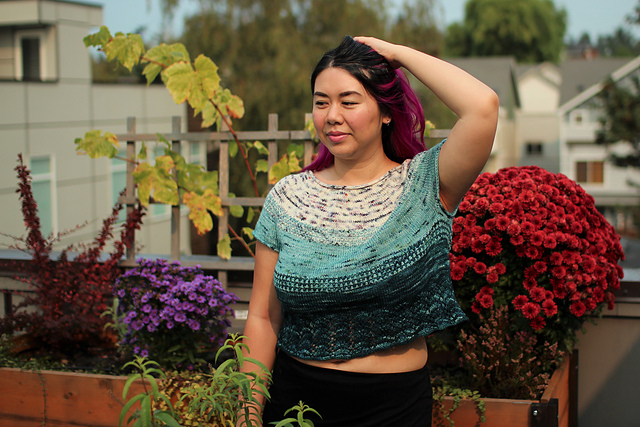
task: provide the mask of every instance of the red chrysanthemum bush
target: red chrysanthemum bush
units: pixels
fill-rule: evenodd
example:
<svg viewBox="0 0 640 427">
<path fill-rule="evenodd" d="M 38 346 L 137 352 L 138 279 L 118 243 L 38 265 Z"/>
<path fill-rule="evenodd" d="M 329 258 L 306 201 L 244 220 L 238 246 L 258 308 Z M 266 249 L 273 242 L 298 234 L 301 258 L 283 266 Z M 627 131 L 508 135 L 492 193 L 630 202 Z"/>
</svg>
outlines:
<svg viewBox="0 0 640 427">
<path fill-rule="evenodd" d="M 480 314 L 488 315 L 494 307 L 507 306 L 513 331 L 534 331 L 542 342 L 558 343 L 560 350 L 570 350 L 575 342 L 575 331 L 580 329 L 586 319 L 600 314 L 605 306 L 612 308 L 614 301 L 613 291 L 619 288 L 619 281 L 623 274 L 618 261 L 624 258 L 619 238 L 613 228 L 595 208 L 594 199 L 577 184 L 562 174 L 554 174 L 534 166 L 505 168 L 495 173 L 486 173 L 479 176 L 461 203 L 453 224 L 453 240 L 450 256 L 452 277 L 458 298 L 462 306 L 473 320 Z"/>
</svg>

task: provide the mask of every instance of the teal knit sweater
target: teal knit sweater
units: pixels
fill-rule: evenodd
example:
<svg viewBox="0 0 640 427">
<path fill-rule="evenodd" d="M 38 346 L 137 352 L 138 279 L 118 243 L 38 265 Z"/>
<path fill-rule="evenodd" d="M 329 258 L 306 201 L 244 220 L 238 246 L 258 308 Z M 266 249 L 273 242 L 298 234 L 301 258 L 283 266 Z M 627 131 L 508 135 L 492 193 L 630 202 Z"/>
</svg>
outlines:
<svg viewBox="0 0 640 427">
<path fill-rule="evenodd" d="M 351 359 L 394 347 L 466 320 L 455 298 L 450 277 L 449 254 L 453 213 L 446 212 L 439 199 L 438 156 L 443 143 L 408 160 L 372 183 L 356 186 L 338 186 L 322 183 L 310 171 L 286 177 L 277 183 L 268 195 L 254 233 L 258 240 L 279 253 L 273 281 L 282 309 L 283 323 L 278 336 L 278 347 L 295 357 L 314 360 Z"/>
</svg>

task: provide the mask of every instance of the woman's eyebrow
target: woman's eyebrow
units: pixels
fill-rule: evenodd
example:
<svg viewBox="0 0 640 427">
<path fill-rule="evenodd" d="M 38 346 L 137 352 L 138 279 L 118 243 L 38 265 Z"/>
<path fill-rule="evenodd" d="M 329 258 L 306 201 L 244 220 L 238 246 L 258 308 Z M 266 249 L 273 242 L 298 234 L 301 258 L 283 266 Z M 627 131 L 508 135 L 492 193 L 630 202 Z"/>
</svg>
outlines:
<svg viewBox="0 0 640 427">
<path fill-rule="evenodd" d="M 338 96 L 342 98 L 345 97 L 352 95 L 357 95 L 361 96 L 361 93 L 357 91 L 353 90 L 349 90 L 349 91 L 340 92 Z M 314 96 L 323 97 L 328 97 L 328 95 L 322 92 L 318 91 L 316 91 L 315 93 L 314 91 Z"/>
</svg>

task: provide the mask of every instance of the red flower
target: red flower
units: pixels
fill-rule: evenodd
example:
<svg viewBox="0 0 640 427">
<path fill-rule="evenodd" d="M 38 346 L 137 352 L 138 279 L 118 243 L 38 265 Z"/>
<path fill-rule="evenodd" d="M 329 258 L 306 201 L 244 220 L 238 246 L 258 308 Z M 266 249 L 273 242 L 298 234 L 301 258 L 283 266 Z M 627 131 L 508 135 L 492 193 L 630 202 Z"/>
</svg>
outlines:
<svg viewBox="0 0 640 427">
<path fill-rule="evenodd" d="M 479 305 L 486 309 L 491 307 L 493 304 L 493 299 L 491 295 L 484 293 L 479 293 L 476 297 L 476 301 L 477 301 Z"/>
<path fill-rule="evenodd" d="M 552 300 L 550 299 L 546 299 L 546 300 L 542 302 L 542 308 L 545 313 L 546 317 L 551 317 L 557 313 L 557 307 L 556 303 Z"/>
<path fill-rule="evenodd" d="M 500 216 L 496 218 L 496 228 L 501 231 L 505 231 L 509 225 L 510 223 L 509 219 L 505 216 Z"/>
<path fill-rule="evenodd" d="M 518 235 L 516 236 L 512 236 L 510 239 L 511 244 L 515 246 L 519 246 L 523 244 L 524 242 L 524 238 L 522 235 Z"/>
<path fill-rule="evenodd" d="M 494 289 L 488 286 L 483 286 L 480 291 L 480 293 L 491 295 L 495 294 L 494 293 Z"/>
<path fill-rule="evenodd" d="M 487 255 L 494 257 L 498 255 L 502 252 L 502 246 L 499 240 L 496 239 L 492 239 L 486 246 L 486 251 Z"/>
<path fill-rule="evenodd" d="M 558 252 L 553 252 L 551 255 L 549 260 L 552 265 L 557 265 L 555 266 L 562 264 L 563 260 L 562 254 L 561 254 Z"/>
<path fill-rule="evenodd" d="M 574 316 L 579 317 L 583 316 L 586 310 L 586 308 L 583 302 L 579 301 L 576 301 L 570 305 L 570 311 Z"/>
<path fill-rule="evenodd" d="M 529 302 L 528 297 L 524 295 L 517 295 L 512 302 L 516 310 L 521 310 L 526 303 Z"/>
<path fill-rule="evenodd" d="M 491 284 L 496 283 L 498 282 L 499 278 L 498 274 L 494 272 L 490 272 L 492 273 L 487 274 L 487 282 Z"/>
<path fill-rule="evenodd" d="M 533 301 L 540 302 L 545 298 L 545 291 L 542 287 L 537 286 L 530 289 L 529 292 Z"/>
<path fill-rule="evenodd" d="M 541 246 L 544 242 L 545 236 L 543 232 L 539 230 L 538 229 L 530 238 L 530 243 L 536 246 Z"/>
<path fill-rule="evenodd" d="M 481 262 L 477 262 L 474 266 L 474 271 L 478 274 L 483 274 L 486 272 L 487 268 L 485 264 Z"/>
<path fill-rule="evenodd" d="M 542 317 L 538 316 L 531 320 L 530 325 L 534 330 L 538 331 L 544 328 L 544 327 L 546 323 L 545 321 Z"/>
<path fill-rule="evenodd" d="M 504 205 L 500 202 L 495 202 L 497 203 L 492 203 L 489 208 L 489 212 L 490 212 L 494 215 L 498 215 L 502 213 L 504 210 Z"/>
<path fill-rule="evenodd" d="M 503 263 L 499 263 L 495 265 L 496 273 L 500 275 L 502 275 L 506 273 L 506 268 Z"/>
<path fill-rule="evenodd" d="M 544 240 L 543 244 L 545 248 L 549 249 L 553 249 L 557 246 L 557 242 L 554 236 L 550 234 L 545 237 Z"/>
<path fill-rule="evenodd" d="M 533 319 L 534 318 L 539 314 L 540 310 L 540 305 L 537 304 L 532 302 L 526 302 L 522 308 L 522 312 L 525 317 L 529 319 Z"/>
</svg>

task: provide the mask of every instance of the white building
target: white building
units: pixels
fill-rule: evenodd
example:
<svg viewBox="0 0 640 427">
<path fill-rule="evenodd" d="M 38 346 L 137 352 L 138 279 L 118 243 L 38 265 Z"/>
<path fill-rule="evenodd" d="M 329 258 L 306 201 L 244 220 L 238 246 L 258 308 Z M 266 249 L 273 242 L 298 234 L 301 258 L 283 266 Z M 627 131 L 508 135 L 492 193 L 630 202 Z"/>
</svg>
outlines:
<svg viewBox="0 0 640 427">
<path fill-rule="evenodd" d="M 17 182 L 15 170 L 18 153 L 22 153 L 33 174 L 33 183 L 45 232 L 59 232 L 87 222 L 87 226 L 63 239 L 59 246 L 65 246 L 72 242 L 92 239 L 124 186 L 124 162 L 118 160 L 94 159 L 76 155 L 74 140 L 93 128 L 120 134 L 126 132 L 126 117 L 136 117 L 138 133 L 167 132 L 171 130 L 171 116 L 181 116 L 186 131 L 186 108 L 175 104 L 163 85 L 94 84 L 92 81 L 90 54 L 82 39 L 103 23 L 101 6 L 56 0 L 2 0 L 0 4 L 0 142 L 2 149 L 0 160 L 0 232 L 21 236 L 25 231 L 16 192 Z M 143 230 L 136 237 L 145 252 L 169 253 L 170 231 L 167 208 L 163 206 L 151 207 Z M 183 251 L 189 253 L 188 233 L 183 233 L 181 245 Z M 0 236 L 0 243 L 6 245 L 10 240 Z"/>
</svg>

